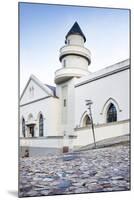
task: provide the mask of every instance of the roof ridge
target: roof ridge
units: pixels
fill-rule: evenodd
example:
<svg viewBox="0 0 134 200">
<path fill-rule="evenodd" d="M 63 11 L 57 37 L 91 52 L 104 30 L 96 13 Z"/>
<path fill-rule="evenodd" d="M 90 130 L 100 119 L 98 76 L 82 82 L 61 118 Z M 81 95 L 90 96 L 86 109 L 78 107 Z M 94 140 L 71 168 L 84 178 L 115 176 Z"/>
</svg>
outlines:
<svg viewBox="0 0 134 200">
<path fill-rule="evenodd" d="M 20 95 L 20 100 L 21 100 L 31 80 L 32 80 L 41 88 L 50 95 L 53 95 L 55 93 L 51 90 L 53 89 L 50 89 L 50 88 L 46 86 L 46 89 L 45 86 L 35 75 L 31 74 L 28 81 L 27 82 L 26 86 L 25 87 L 22 92 L 21 97 Z"/>
</svg>

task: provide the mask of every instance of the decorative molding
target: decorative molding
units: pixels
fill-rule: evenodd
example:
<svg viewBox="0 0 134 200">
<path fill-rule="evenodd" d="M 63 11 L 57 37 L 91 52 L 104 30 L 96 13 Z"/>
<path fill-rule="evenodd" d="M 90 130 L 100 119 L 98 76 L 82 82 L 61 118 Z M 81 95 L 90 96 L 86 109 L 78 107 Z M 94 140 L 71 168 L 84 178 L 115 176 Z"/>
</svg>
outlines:
<svg viewBox="0 0 134 200">
<path fill-rule="evenodd" d="M 128 64 L 127 66 L 114 70 L 106 73 L 98 76 L 90 79 L 82 82 L 75 85 L 75 88 L 89 83 L 100 79 L 103 78 L 104 78 L 111 75 L 124 71 L 130 68 Z"/>
<path fill-rule="evenodd" d="M 74 55 L 82 57 L 86 59 L 88 63 L 89 66 L 91 62 L 91 61 L 88 57 L 88 56 L 80 54 L 82 53 L 80 52 L 73 53 L 69 52 L 71 53 L 67 52 L 65 53 L 59 57 L 60 62 L 64 57 L 71 55 Z"/>
<path fill-rule="evenodd" d="M 46 136 L 46 139 L 52 139 L 63 138 L 65 136 Z"/>
<path fill-rule="evenodd" d="M 88 114 L 87 110 L 85 111 L 84 111 L 80 119 L 79 127 L 83 127 L 83 120 L 84 120 L 86 115 L 90 118 L 89 114 Z M 87 125 L 87 127 L 90 127 L 90 125 Z"/>
<path fill-rule="evenodd" d="M 45 139 L 56 139 L 60 138 L 59 139 L 64 137 L 62 136 L 46 136 L 38 137 L 40 136 L 36 137 L 20 137 L 20 139 L 25 139 L 30 140 L 31 139 L 38 140 L 42 139 L 40 140 Z"/>
<path fill-rule="evenodd" d="M 69 138 L 73 139 L 77 138 L 77 135 L 69 135 Z"/>
<path fill-rule="evenodd" d="M 119 121 L 108 123 L 98 124 L 94 124 L 94 127 L 97 128 L 107 126 L 116 125 L 125 123 L 130 122 L 130 119 L 126 119 L 126 120 Z M 89 127 L 84 127 L 74 128 L 74 131 L 78 131 L 82 130 L 91 129 L 91 126 L 87 126 Z"/>
<path fill-rule="evenodd" d="M 39 101 L 52 97 L 54 96 L 48 96 L 46 97 L 45 97 L 38 99 L 32 101 L 24 104 L 21 104 L 20 107 L 22 107 L 26 105 L 27 105 L 38 102 Z"/>
<path fill-rule="evenodd" d="M 123 111 L 121 110 L 118 103 L 114 98 L 110 97 L 105 103 L 103 106 L 102 110 L 101 111 L 100 115 L 103 115 L 105 109 L 106 111 L 107 107 L 111 104 L 110 103 L 114 104 L 118 112 L 119 112 Z"/>
<path fill-rule="evenodd" d="M 31 75 L 22 93 L 20 99 L 21 100 L 29 84 L 31 80 L 37 85 L 44 91 L 46 91 L 44 92 L 51 96 L 54 96 L 52 90 L 45 84 L 44 84 L 38 79 L 33 75 Z"/>
</svg>

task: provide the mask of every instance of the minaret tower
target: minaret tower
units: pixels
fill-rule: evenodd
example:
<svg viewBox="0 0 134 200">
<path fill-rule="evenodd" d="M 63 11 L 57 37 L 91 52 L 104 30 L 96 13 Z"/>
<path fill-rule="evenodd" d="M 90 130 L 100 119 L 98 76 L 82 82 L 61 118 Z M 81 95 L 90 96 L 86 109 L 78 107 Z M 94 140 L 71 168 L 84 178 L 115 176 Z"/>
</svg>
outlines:
<svg viewBox="0 0 134 200">
<path fill-rule="evenodd" d="M 56 71 L 55 74 L 55 82 L 56 84 L 60 84 L 65 82 L 74 77 L 81 77 L 89 74 L 88 67 L 91 61 L 90 55 L 90 51 L 86 48 L 85 49 L 84 44 L 86 41 L 85 35 L 83 33 L 77 22 L 74 23 L 74 24 L 68 33 L 67 33 L 65 41 L 65 46 L 63 46 L 60 50 L 60 52 L 59 59 L 62 65 L 62 68 Z"/>
<path fill-rule="evenodd" d="M 76 21 L 70 30 L 67 34 L 65 38 L 65 46 L 63 46 L 60 50 L 60 52 L 59 59 L 62 65 L 62 67 L 55 72 L 56 94 L 59 98 L 59 133 L 64 136 L 63 145 L 63 146 L 67 146 L 72 149 L 73 142 L 70 138 L 71 134 L 72 136 L 74 135 L 75 117 L 75 83 L 76 79 L 89 74 L 88 67 L 91 61 L 90 56 L 90 51 L 86 48 L 84 46 L 86 39 L 84 35 L 77 22 Z"/>
</svg>

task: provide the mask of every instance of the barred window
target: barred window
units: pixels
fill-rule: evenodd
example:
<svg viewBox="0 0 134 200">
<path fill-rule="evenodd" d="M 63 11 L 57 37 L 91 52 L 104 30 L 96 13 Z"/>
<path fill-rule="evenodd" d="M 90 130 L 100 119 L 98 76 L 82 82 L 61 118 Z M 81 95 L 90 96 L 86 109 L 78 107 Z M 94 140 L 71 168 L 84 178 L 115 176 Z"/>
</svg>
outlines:
<svg viewBox="0 0 134 200">
<path fill-rule="evenodd" d="M 23 117 L 22 122 L 22 132 L 24 138 L 25 136 L 25 119 Z"/>
<path fill-rule="evenodd" d="M 43 123 L 43 116 L 44 115 L 40 114 L 39 121 L 39 136 L 42 137 L 43 135 L 43 128 L 44 124 Z"/>
<path fill-rule="evenodd" d="M 117 115 L 116 106 L 115 108 L 114 104 L 111 103 L 107 112 L 107 123 L 108 123 L 112 122 L 117 121 Z"/>
</svg>

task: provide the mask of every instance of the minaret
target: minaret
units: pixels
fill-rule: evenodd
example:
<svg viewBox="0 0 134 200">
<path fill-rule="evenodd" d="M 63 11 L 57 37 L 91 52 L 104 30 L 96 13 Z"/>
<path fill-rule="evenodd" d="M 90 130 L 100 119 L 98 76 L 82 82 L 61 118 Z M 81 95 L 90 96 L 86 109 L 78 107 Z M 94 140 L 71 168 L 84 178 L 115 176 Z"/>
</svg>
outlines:
<svg viewBox="0 0 134 200">
<path fill-rule="evenodd" d="M 74 136 L 75 116 L 75 82 L 76 78 L 81 78 L 79 77 L 85 76 L 89 74 L 88 67 L 91 61 L 90 56 L 90 52 L 86 47 L 85 49 L 84 44 L 86 41 L 85 35 L 83 33 L 77 22 L 76 21 L 70 30 L 67 34 L 65 38 L 65 46 L 63 46 L 60 50 L 60 52 L 59 59 L 62 65 L 62 67 L 55 72 L 56 94 L 59 98 L 59 133 L 64 136 L 63 145 L 63 146 L 67 146 L 71 149 L 73 144 L 73 140 L 70 140 L 70 135 Z"/>
<path fill-rule="evenodd" d="M 76 21 L 70 30 L 67 34 L 65 38 L 65 46 L 63 46 L 60 50 L 60 52 L 59 59 L 62 65 L 62 68 L 56 71 L 55 74 L 55 82 L 56 84 L 60 84 L 65 82 L 74 77 L 81 77 L 89 74 L 88 67 L 91 61 L 90 55 L 90 51 L 86 48 L 85 49 L 84 44 L 86 41 L 85 35 L 83 33 L 77 22 Z"/>
</svg>

